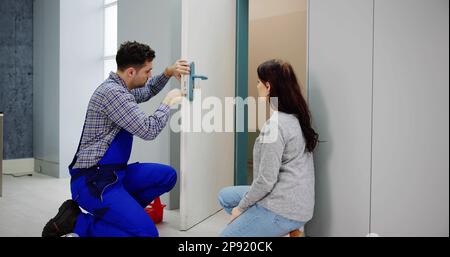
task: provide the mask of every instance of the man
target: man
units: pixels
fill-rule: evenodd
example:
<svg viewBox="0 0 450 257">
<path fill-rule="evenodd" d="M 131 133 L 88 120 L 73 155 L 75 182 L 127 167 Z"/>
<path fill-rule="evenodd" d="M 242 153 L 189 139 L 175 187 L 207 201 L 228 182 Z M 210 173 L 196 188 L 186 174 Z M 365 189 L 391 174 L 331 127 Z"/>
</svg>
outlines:
<svg viewBox="0 0 450 257">
<path fill-rule="evenodd" d="M 118 49 L 116 60 L 118 69 L 117 73 L 111 72 L 109 78 L 96 89 L 89 103 L 81 139 L 73 161 L 70 166 L 72 200 L 68 200 L 62 204 L 57 215 L 48 222 L 43 229 L 42 236 L 62 236 L 72 233 L 82 237 L 114 237 L 141 236 L 158 237 L 158 230 L 144 209 L 151 201 L 172 189 L 177 181 L 176 171 L 172 167 L 160 164 L 144 164 L 136 163 L 128 165 L 134 135 L 146 140 L 154 140 L 168 123 L 170 107 L 182 101 L 182 92 L 178 89 L 171 90 L 152 116 L 147 117 L 137 104 L 147 101 L 162 90 L 172 76 L 180 80 L 181 75 L 189 74 L 189 64 L 182 59 L 166 69 L 162 75 L 151 78 L 155 53 L 149 46 L 135 42 L 126 42 Z M 86 213 L 81 212 L 79 205 Z"/>
</svg>

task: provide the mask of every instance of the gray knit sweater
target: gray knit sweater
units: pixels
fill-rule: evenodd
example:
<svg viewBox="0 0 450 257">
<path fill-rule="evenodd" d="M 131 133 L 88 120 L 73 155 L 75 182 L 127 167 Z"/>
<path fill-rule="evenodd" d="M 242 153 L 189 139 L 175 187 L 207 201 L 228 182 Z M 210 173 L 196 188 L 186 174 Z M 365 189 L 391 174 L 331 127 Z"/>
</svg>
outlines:
<svg viewBox="0 0 450 257">
<path fill-rule="evenodd" d="M 268 209 L 279 215 L 289 219 L 306 222 L 312 218 L 314 207 L 314 171 L 313 154 L 306 151 L 306 145 L 298 119 L 293 115 L 280 112 L 274 112 L 261 130 L 261 132 L 255 143 L 253 153 L 253 164 L 254 180 L 249 191 L 240 202 L 238 208 L 243 211 L 256 204 Z"/>
</svg>

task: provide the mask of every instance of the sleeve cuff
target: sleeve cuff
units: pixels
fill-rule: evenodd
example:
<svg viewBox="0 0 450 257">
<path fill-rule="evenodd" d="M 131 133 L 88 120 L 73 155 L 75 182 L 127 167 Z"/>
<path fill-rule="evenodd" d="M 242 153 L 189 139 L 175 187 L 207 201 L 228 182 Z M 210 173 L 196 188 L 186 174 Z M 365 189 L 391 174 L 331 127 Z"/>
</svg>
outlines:
<svg viewBox="0 0 450 257">
<path fill-rule="evenodd" d="M 171 76 L 167 76 L 165 72 L 164 73 L 163 71 L 162 76 L 168 80 L 172 77 Z"/>
<path fill-rule="evenodd" d="M 158 109 L 160 111 L 165 112 L 163 113 L 168 113 L 170 110 L 170 106 L 163 103 L 162 102 Z"/>
<path fill-rule="evenodd" d="M 243 213 L 248 209 L 243 209 L 238 206 L 239 207 L 235 207 L 242 213 Z"/>
<path fill-rule="evenodd" d="M 238 208 L 239 211 L 244 212 L 250 207 L 244 202 L 244 199 L 243 199 L 236 208 Z"/>
</svg>

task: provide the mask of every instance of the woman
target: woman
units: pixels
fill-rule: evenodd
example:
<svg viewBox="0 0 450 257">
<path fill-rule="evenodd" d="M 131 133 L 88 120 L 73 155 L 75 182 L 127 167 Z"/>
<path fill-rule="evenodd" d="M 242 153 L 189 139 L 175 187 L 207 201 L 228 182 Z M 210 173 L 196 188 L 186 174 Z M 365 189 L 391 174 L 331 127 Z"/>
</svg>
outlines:
<svg viewBox="0 0 450 257">
<path fill-rule="evenodd" d="M 219 202 L 231 216 L 230 222 L 221 235 L 228 237 L 248 236 L 259 237 L 272 237 L 283 236 L 304 226 L 313 217 L 314 201 L 314 175 L 313 152 L 318 142 L 318 135 L 311 126 L 311 116 L 306 102 L 300 91 L 300 86 L 293 69 L 289 63 L 278 60 L 270 60 L 260 65 L 257 71 L 259 80 L 257 85 L 259 97 L 263 97 L 270 103 L 271 117 L 265 124 L 255 142 L 253 153 L 254 180 L 251 186 L 240 186 L 224 188 L 219 194 Z"/>
</svg>

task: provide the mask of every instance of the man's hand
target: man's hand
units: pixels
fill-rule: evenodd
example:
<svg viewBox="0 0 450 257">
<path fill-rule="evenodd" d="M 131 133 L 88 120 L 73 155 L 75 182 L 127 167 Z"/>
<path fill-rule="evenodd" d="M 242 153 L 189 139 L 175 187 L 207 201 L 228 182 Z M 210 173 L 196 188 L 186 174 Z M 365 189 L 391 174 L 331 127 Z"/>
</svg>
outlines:
<svg viewBox="0 0 450 257">
<path fill-rule="evenodd" d="M 230 224 L 238 217 L 243 213 L 236 207 L 237 208 L 233 208 L 231 213 L 231 217 L 228 223 L 229 224 Z"/>
<path fill-rule="evenodd" d="M 181 90 L 179 89 L 173 89 L 168 93 L 163 101 L 163 104 L 170 106 L 173 106 L 179 103 L 183 100 L 183 96 Z"/>
<path fill-rule="evenodd" d="M 170 66 L 165 69 L 164 74 L 168 77 L 174 77 L 178 80 L 180 81 L 182 75 L 188 75 L 190 71 L 190 67 L 188 62 L 185 60 L 178 60 L 174 65 Z"/>
</svg>

